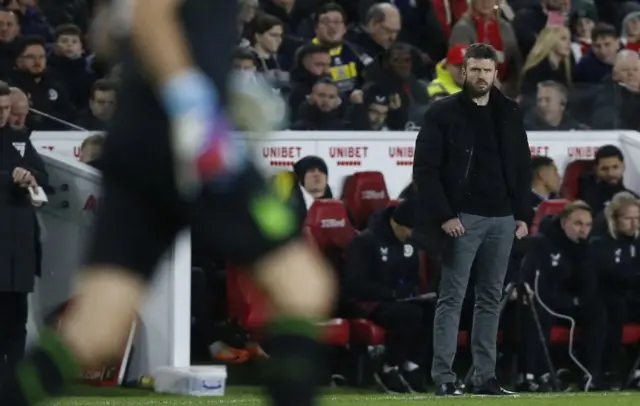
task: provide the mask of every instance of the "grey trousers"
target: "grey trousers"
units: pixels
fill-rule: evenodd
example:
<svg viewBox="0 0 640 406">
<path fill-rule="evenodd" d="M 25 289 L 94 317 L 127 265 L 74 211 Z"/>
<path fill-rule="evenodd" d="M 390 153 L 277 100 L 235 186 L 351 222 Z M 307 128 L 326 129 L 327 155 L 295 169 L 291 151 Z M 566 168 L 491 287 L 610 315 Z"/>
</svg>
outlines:
<svg viewBox="0 0 640 406">
<path fill-rule="evenodd" d="M 479 384 L 495 376 L 497 335 L 500 315 L 500 303 L 515 230 L 515 221 L 513 217 L 484 217 L 462 213 L 460 219 L 465 229 L 465 234 L 455 239 L 448 245 L 443 254 L 441 279 L 439 287 L 439 296 L 435 312 L 433 345 L 434 355 L 431 374 L 434 381 L 437 385 L 456 382 L 456 376 L 452 369 L 457 347 L 457 341 L 461 311 L 473 262 L 476 258 L 475 289 L 475 303 L 471 339 L 471 350 L 474 370 L 473 383 Z"/>
</svg>

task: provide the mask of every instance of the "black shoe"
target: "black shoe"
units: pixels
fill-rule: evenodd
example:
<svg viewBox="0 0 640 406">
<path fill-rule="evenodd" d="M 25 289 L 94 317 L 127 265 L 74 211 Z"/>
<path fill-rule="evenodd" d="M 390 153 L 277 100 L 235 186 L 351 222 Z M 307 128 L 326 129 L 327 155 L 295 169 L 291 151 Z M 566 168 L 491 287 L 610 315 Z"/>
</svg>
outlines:
<svg viewBox="0 0 640 406">
<path fill-rule="evenodd" d="M 602 380 L 603 382 L 609 390 L 614 391 L 620 391 L 622 388 L 622 382 L 618 375 L 617 374 L 608 372 L 603 375 L 603 379 Z"/>
<path fill-rule="evenodd" d="M 382 369 L 374 373 L 374 379 L 383 390 L 385 392 L 391 394 L 395 394 L 410 393 L 410 389 L 405 383 L 397 368 L 395 368 L 385 372 Z"/>
<path fill-rule="evenodd" d="M 406 370 L 401 373 L 401 377 L 406 385 L 412 393 L 427 393 L 424 376 L 422 372 L 421 368 L 417 368 L 411 371 L 406 371 Z"/>
<path fill-rule="evenodd" d="M 463 391 L 458 388 L 454 383 L 444 383 L 446 384 L 438 385 L 436 388 L 435 395 L 438 396 L 461 396 L 463 395 Z"/>
<path fill-rule="evenodd" d="M 516 393 L 504 389 L 500 385 L 497 378 L 491 378 L 482 384 L 478 386 L 474 385 L 473 392 L 474 395 L 493 396 L 511 396 L 516 395 Z"/>
</svg>

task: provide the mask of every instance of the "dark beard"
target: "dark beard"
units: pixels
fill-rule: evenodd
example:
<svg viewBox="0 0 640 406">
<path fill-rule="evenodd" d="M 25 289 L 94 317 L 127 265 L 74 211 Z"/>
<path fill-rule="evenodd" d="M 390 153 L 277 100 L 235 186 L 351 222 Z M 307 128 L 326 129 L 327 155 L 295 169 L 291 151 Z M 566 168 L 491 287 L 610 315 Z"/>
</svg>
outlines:
<svg viewBox="0 0 640 406">
<path fill-rule="evenodd" d="M 478 90 L 476 89 L 465 80 L 463 87 L 465 91 L 472 99 L 475 98 L 481 97 L 485 95 L 490 92 L 492 86 L 488 86 L 486 90 Z"/>
</svg>

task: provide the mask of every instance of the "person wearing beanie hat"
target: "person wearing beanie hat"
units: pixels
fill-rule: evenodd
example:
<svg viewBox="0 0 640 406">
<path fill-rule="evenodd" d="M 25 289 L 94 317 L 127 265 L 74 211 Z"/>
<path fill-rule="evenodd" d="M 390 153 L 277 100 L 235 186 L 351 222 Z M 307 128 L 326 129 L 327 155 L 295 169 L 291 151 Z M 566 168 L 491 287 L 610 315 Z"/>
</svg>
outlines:
<svg viewBox="0 0 640 406">
<path fill-rule="evenodd" d="M 348 300 L 353 301 L 362 315 L 366 318 L 383 327 L 388 332 L 382 366 L 375 371 L 374 377 L 377 383 L 385 392 L 392 393 L 426 392 L 424 366 L 430 346 L 426 345 L 429 341 L 434 311 L 433 305 L 416 300 L 406 300 L 415 297 L 419 294 L 419 257 L 417 249 L 411 244 L 411 238 L 416 206 L 413 199 L 403 200 L 397 207 L 389 207 L 374 213 L 368 228 L 356 236 L 346 251 L 345 272 L 345 294 Z"/>
<path fill-rule="evenodd" d="M 295 173 L 299 183 L 314 199 L 318 199 L 327 197 L 328 168 L 325 161 L 321 158 L 317 156 L 305 156 L 294 164 L 294 173 Z"/>
</svg>

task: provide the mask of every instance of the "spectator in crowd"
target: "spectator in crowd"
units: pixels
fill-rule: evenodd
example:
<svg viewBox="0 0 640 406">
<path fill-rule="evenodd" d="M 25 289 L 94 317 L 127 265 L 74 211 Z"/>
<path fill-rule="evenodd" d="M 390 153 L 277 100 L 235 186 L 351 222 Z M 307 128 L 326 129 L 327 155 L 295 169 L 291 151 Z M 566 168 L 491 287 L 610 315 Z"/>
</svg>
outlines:
<svg viewBox="0 0 640 406">
<path fill-rule="evenodd" d="M 107 123 L 111 118 L 116 108 L 116 101 L 117 92 L 116 83 L 107 79 L 99 79 L 93 83 L 90 92 L 89 109 L 79 114 L 76 124 L 89 130 L 106 130 Z"/>
<path fill-rule="evenodd" d="M 532 131 L 565 131 L 576 130 L 582 127 L 569 113 L 566 108 L 568 101 L 569 92 L 565 85 L 561 83 L 549 80 L 537 83 L 537 94 L 536 101 L 537 107 L 528 112 L 524 121 L 526 129 Z"/>
<path fill-rule="evenodd" d="M 48 67 L 52 74 L 66 90 L 76 110 L 82 110 L 86 108 L 90 95 L 91 84 L 96 80 L 95 74 L 89 69 L 89 64 L 85 56 L 85 52 L 81 38 L 82 34 L 79 28 L 74 25 L 68 24 L 57 27 L 55 33 L 55 41 L 52 53 L 48 56 L 47 63 Z"/>
<path fill-rule="evenodd" d="M 5 79 L 9 77 L 15 62 L 15 53 L 16 39 L 20 33 L 20 26 L 16 14 L 6 9 L 0 9 L 0 78 Z"/>
<path fill-rule="evenodd" d="M 412 231 L 415 207 L 413 200 L 405 200 L 396 207 L 389 207 L 375 214 L 367 229 L 354 238 L 347 250 L 345 269 L 345 290 L 349 299 L 356 301 L 366 314 L 366 318 L 385 328 L 387 335 L 383 365 L 375 373 L 376 382 L 388 393 L 426 392 L 423 369 L 432 324 L 433 310 L 418 302 L 410 302 L 402 301 L 419 295 L 419 258 L 418 251 L 409 241 Z"/>
<path fill-rule="evenodd" d="M 257 16 L 253 24 L 252 35 L 251 39 L 257 67 L 257 70 L 263 74 L 275 88 L 280 88 L 288 85 L 289 81 L 289 73 L 284 71 L 279 64 L 279 57 L 278 53 L 283 37 L 283 26 L 281 21 L 275 17 L 267 14 L 262 14 Z"/>
<path fill-rule="evenodd" d="M 588 52 L 581 58 L 579 63 L 575 66 L 574 76 L 575 82 L 584 83 L 598 83 L 611 74 L 617 53 L 620 48 L 620 40 L 617 34 L 615 27 L 604 23 L 598 23 L 592 31 L 592 45 Z"/>
<path fill-rule="evenodd" d="M 568 88 L 572 88 L 572 73 L 574 65 L 571 53 L 571 39 L 569 30 L 565 27 L 559 26 L 546 27 L 541 31 L 531 51 L 528 55 L 523 68 L 522 89 L 522 94 L 529 95 L 535 93 L 539 89 L 537 86 L 539 82 L 548 81 L 552 81 L 560 83 Z"/>
<path fill-rule="evenodd" d="M 389 121 L 400 124 L 400 129 L 404 129 L 404 126 L 407 121 L 417 116 L 421 117 L 425 107 L 429 101 L 426 87 L 424 83 L 416 79 L 412 72 L 412 66 L 411 49 L 409 45 L 402 43 L 393 43 L 382 56 L 381 61 L 381 70 L 379 74 L 370 79 L 389 93 L 391 106 Z"/>
<path fill-rule="evenodd" d="M 435 16 L 436 15 L 446 39 L 449 39 L 451 34 L 451 30 L 455 23 L 463 17 L 465 13 L 467 13 L 469 4 L 468 0 L 433 0 L 432 2 Z"/>
<path fill-rule="evenodd" d="M 640 225 L 640 205 L 636 196 L 627 192 L 621 192 L 616 194 L 604 211 L 608 226 L 607 231 L 591 238 L 585 265 L 588 273 L 596 273 L 598 277 L 598 289 L 606 307 L 607 323 L 606 331 L 607 335 L 605 350 L 606 355 L 603 360 L 604 384 L 607 389 L 620 388 L 615 372 L 616 363 L 621 353 L 623 328 L 624 324 L 633 321 L 640 321 L 640 295 L 637 291 L 640 287 L 640 269 L 637 255 L 640 255 L 640 243 L 637 239 Z"/>
<path fill-rule="evenodd" d="M 289 95 L 289 102 L 290 116 L 291 120 L 295 122 L 300 105 L 305 101 L 307 97 L 311 92 L 314 85 L 321 77 L 328 77 L 330 74 L 331 58 L 328 49 L 320 45 L 312 44 L 306 44 L 296 51 L 295 63 L 291 73 L 291 92 Z"/>
<path fill-rule="evenodd" d="M 640 130 L 640 116 L 638 112 L 640 108 L 640 58 L 637 51 L 621 50 L 616 57 L 611 77 L 604 80 L 599 88 L 592 105 L 592 123 L 594 128 L 601 129 L 611 129 L 615 128 L 635 130 Z"/>
<path fill-rule="evenodd" d="M 556 318 L 545 308 L 548 307 L 557 313 L 569 315 L 577 320 L 582 329 L 582 340 L 585 365 L 594 378 L 593 386 L 586 389 L 593 390 L 599 388 L 601 366 L 606 332 L 605 325 L 606 321 L 604 309 L 597 299 L 597 280 L 592 268 L 583 267 L 588 250 L 587 240 L 592 226 L 592 215 L 589 207 L 585 202 L 575 201 L 567 205 L 559 216 L 543 222 L 539 234 L 535 236 L 532 246 L 523 263 L 523 275 L 530 289 L 535 291 L 531 300 L 536 308 L 541 329 L 545 339 L 545 345 L 549 345 L 550 332 Z M 524 312 L 525 318 L 524 344 L 523 349 L 525 380 L 520 389 L 524 391 L 549 391 L 549 373 L 545 361 L 545 357 L 535 322 L 528 312 Z"/>
<path fill-rule="evenodd" d="M 26 94 L 16 87 L 12 87 L 10 90 L 11 104 L 11 108 L 9 120 L 9 124 L 15 129 L 20 129 L 30 131 L 27 127 L 27 120 L 29 112 L 29 102 Z"/>
<path fill-rule="evenodd" d="M 331 63 L 330 74 L 343 96 L 349 96 L 353 90 L 360 88 L 364 80 L 363 76 L 365 68 L 374 60 L 369 55 L 356 49 L 354 45 L 344 40 L 346 32 L 346 14 L 342 7 L 334 3 L 327 3 L 319 8 L 315 14 L 315 24 L 316 36 L 311 42 L 315 44 L 322 45 L 328 48 L 331 56 Z"/>
<path fill-rule="evenodd" d="M 238 22 L 240 30 L 239 32 L 241 33 L 243 38 L 247 38 L 251 36 L 247 32 L 256 18 L 259 6 L 259 0 L 239 0 L 238 3 L 239 12 L 238 15 Z M 241 41 L 241 45 L 243 45 Z"/>
<path fill-rule="evenodd" d="M 245 47 L 238 47 L 234 53 L 234 58 L 233 62 L 235 70 L 246 71 L 256 71 L 257 68 L 253 52 L 249 48 Z"/>
<path fill-rule="evenodd" d="M 499 59 L 498 70 L 498 78 L 503 87 L 501 90 L 508 96 L 514 97 L 518 95 L 519 76 L 522 65 L 522 58 L 514 32 L 509 22 L 500 17 L 496 10 L 496 0 L 472 0 L 470 9 L 454 26 L 449 41 L 450 45 L 460 44 L 487 43 L 497 50 Z"/>
<path fill-rule="evenodd" d="M 459 44 L 450 47 L 447 53 L 447 57 L 436 65 L 436 78 L 428 85 L 427 90 L 429 97 L 433 98 L 434 96 L 442 94 L 450 95 L 461 91 L 464 83 L 464 77 L 462 74 L 462 67 L 467 46 Z"/>
<path fill-rule="evenodd" d="M 81 144 L 80 148 L 79 161 L 86 164 L 91 166 L 97 169 L 101 169 L 100 166 L 102 151 L 104 143 L 104 136 L 100 134 L 94 134 L 85 138 Z"/>
<path fill-rule="evenodd" d="M 621 41 L 625 49 L 627 49 L 636 52 L 640 52 L 640 11 L 636 11 L 628 14 L 624 19 L 622 25 Z"/>
<path fill-rule="evenodd" d="M 578 9 L 571 13 L 570 18 L 569 25 L 572 35 L 572 51 L 575 62 L 579 62 L 582 57 L 590 48 L 592 44 L 592 32 L 595 26 L 595 22 L 597 21 L 597 13 L 593 5 L 585 3 Z"/>
<path fill-rule="evenodd" d="M 400 13 L 395 5 L 387 3 L 378 3 L 371 6 L 366 14 L 363 27 L 356 27 L 353 31 L 349 32 L 348 38 L 364 52 L 374 59 L 386 51 L 396 40 L 401 29 L 401 22 Z"/>
<path fill-rule="evenodd" d="M 544 28 L 550 25 L 562 25 L 562 23 L 552 23 L 550 15 L 555 16 L 568 12 L 566 0 L 540 0 L 538 1 L 533 1 L 531 6 L 522 8 L 517 11 L 512 22 L 515 33 L 517 37 L 520 50 L 523 55 L 527 55 L 533 48 L 538 36 Z"/>
<path fill-rule="evenodd" d="M 46 70 L 47 59 L 45 45 L 41 38 L 35 37 L 26 37 L 19 43 L 17 51 L 16 69 L 11 76 L 11 84 L 21 89 L 28 95 L 31 107 L 45 114 L 68 122 L 73 120 L 74 110 L 65 88 Z M 35 113 L 32 118 L 32 130 L 43 131 L 66 130 L 68 126 L 41 114 Z"/>
<path fill-rule="evenodd" d="M 544 156 L 535 156 L 531 158 L 531 166 L 532 178 L 531 191 L 532 195 L 531 200 L 533 208 L 535 211 L 542 202 L 555 197 L 559 190 L 560 186 L 560 176 L 556 165 L 552 158 Z"/>
<path fill-rule="evenodd" d="M 321 158 L 317 156 L 306 156 L 295 163 L 294 168 L 295 179 L 292 196 L 294 206 L 300 218 L 304 219 L 308 210 L 309 210 L 316 199 L 321 199 L 332 198 L 332 191 L 328 184 L 328 168 L 325 161 Z M 280 179 L 275 180 L 286 181 L 285 185 L 289 180 L 285 175 L 281 175 Z"/>
<path fill-rule="evenodd" d="M 364 91 L 354 91 L 350 98 L 351 104 L 346 119 L 349 124 L 350 129 L 361 131 L 387 131 L 390 129 L 387 125 L 387 118 L 391 107 L 388 92 L 378 86 L 372 85 L 366 85 Z M 398 130 L 404 130 L 404 123 L 400 123 L 401 128 L 395 128 Z"/>
<path fill-rule="evenodd" d="M 313 10 L 308 9 L 309 4 L 316 4 L 313 2 L 308 2 L 297 0 L 263 0 L 262 3 L 264 12 L 276 17 L 282 21 L 285 34 L 289 36 L 299 36 L 298 26 L 312 14 Z"/>
<path fill-rule="evenodd" d="M 0 213 L 0 239 L 4 242 L 0 251 L 0 305 L 3 310 L 0 317 L 0 324 L 2 328 L 2 340 L 0 340 L 0 375 L 4 376 L 10 370 L 14 369 L 24 354 L 26 339 L 26 327 L 28 311 L 27 296 L 33 291 L 35 275 L 38 270 L 36 241 L 38 240 L 34 207 L 39 207 L 43 203 L 32 199 L 29 190 L 41 186 L 46 187 L 48 176 L 43 162 L 29 140 L 29 135 L 27 131 L 13 129 L 8 122 L 11 108 L 10 87 L 4 82 L 0 82 L 0 139 L 1 147 L 0 164 L 1 178 L 0 199 L 2 206 Z"/>
<path fill-rule="evenodd" d="M 466 50 L 464 63 L 465 87 L 463 91 L 432 104 L 424 115 L 424 124 L 417 136 L 414 159 L 413 176 L 420 206 L 413 238 L 433 257 L 442 256 L 442 269 L 434 327 L 434 354 L 432 376 L 437 386 L 436 395 L 459 395 L 453 370 L 460 315 L 472 267 L 475 260 L 475 305 L 471 348 L 474 364 L 474 394 L 502 395 L 511 393 L 501 388 L 495 375 L 496 361 L 496 338 L 498 330 L 501 295 L 514 236 L 519 239 L 528 235 L 527 223 L 531 215 L 530 190 L 530 151 L 521 116 L 515 103 L 493 87 L 497 74 L 498 52 L 489 44 L 473 44 Z"/>
<path fill-rule="evenodd" d="M 291 127 L 292 130 L 306 131 L 331 131 L 344 130 L 346 127 L 339 114 L 339 109 L 341 102 L 338 86 L 330 77 L 319 78 L 313 87 L 311 92 L 308 96 L 306 101 L 299 108 L 297 116 L 297 120 Z"/>
<path fill-rule="evenodd" d="M 580 178 L 578 194 L 579 199 L 585 201 L 595 214 L 600 213 L 609 203 L 615 194 L 624 191 L 632 192 L 626 189 L 623 182 L 623 177 L 625 169 L 624 157 L 619 148 L 613 145 L 606 145 L 599 148 L 595 155 L 595 172 L 586 174 Z"/>
<path fill-rule="evenodd" d="M 27 36 L 38 36 L 44 39 L 45 42 L 49 43 L 53 42 L 53 30 L 47 19 L 37 6 L 36 0 L 3 0 L 1 6 L 13 12 L 18 18 L 22 35 Z"/>
</svg>

